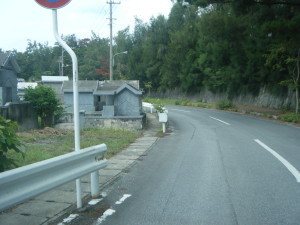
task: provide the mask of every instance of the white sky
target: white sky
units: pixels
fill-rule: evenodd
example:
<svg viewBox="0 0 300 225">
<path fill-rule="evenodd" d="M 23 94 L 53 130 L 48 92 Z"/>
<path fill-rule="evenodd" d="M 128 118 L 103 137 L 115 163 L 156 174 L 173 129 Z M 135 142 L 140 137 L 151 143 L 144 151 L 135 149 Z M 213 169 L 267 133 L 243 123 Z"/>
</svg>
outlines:
<svg viewBox="0 0 300 225">
<path fill-rule="evenodd" d="M 19 51 L 25 51 L 27 46 L 27 40 L 36 41 L 44 44 L 47 42 L 51 47 L 55 42 L 52 25 L 52 10 L 43 8 L 33 0 L 19 0 L 15 1 L 9 0 L 0 0 L 0 5 L 1 11 L 0 16 L 1 22 L 0 47 L 3 51 L 16 49 Z M 106 0 L 73 0 L 66 6 L 58 10 L 58 19 L 59 35 L 75 34 L 79 38 L 90 38 L 92 30 L 101 37 L 109 37 L 109 6 Z M 157 17 L 160 13 L 168 17 L 172 4 L 171 0 L 120 0 L 121 4 L 113 4 L 113 16 L 116 20 L 113 21 L 113 30 L 115 35 L 118 30 L 121 30 L 129 26 L 132 30 L 134 26 L 134 18 L 137 17 L 145 22 L 149 22 L 149 20 L 152 16 Z M 118 0 L 114 2 L 119 2 Z"/>
</svg>

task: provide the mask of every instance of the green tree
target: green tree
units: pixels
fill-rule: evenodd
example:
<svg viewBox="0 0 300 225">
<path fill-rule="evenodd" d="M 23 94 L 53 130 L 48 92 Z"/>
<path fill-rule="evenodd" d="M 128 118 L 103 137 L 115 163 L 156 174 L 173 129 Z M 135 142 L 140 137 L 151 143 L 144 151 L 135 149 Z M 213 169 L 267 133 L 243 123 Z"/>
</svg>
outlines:
<svg viewBox="0 0 300 225">
<path fill-rule="evenodd" d="M 294 32 L 300 29 L 300 14 L 293 15 L 290 11 L 285 11 L 285 16 L 281 18 L 266 24 L 266 30 L 271 34 L 274 39 L 272 46 L 270 46 L 268 54 L 266 54 L 266 64 L 272 67 L 276 72 L 276 70 L 284 74 L 278 82 L 281 84 L 288 86 L 294 90 L 295 90 L 295 111 L 297 115 L 299 111 L 299 97 L 300 75 L 300 36 L 299 32 Z"/>
<path fill-rule="evenodd" d="M 130 70 L 128 66 L 129 58 L 133 48 L 132 36 L 129 31 L 129 27 L 126 28 L 118 32 L 116 37 L 114 38 L 114 42 L 115 44 L 113 48 L 114 54 L 127 51 L 127 54 L 122 54 L 118 55 L 114 62 L 114 71 L 115 69 L 114 75 L 114 79 L 128 80 L 130 76 Z"/>
<path fill-rule="evenodd" d="M 169 42 L 167 46 L 166 53 L 164 57 L 164 63 L 162 67 L 161 89 L 165 90 L 167 89 L 180 87 L 180 78 L 179 78 L 182 67 L 187 51 L 189 51 L 188 45 L 186 40 L 187 34 L 183 32 L 182 28 L 184 27 L 186 14 L 186 8 L 180 4 L 175 4 L 172 8 L 167 23 L 167 27 L 169 38 Z"/>
<path fill-rule="evenodd" d="M 148 90 L 148 97 L 150 97 L 152 85 L 152 82 L 145 82 L 144 84 L 145 88 L 149 89 Z"/>
<path fill-rule="evenodd" d="M 109 61 L 109 40 L 104 38 L 100 38 L 100 37 L 93 33 L 93 35 L 91 39 L 86 45 L 84 56 L 80 59 L 81 61 L 79 68 L 79 78 L 82 80 L 88 79 L 89 80 L 100 80 L 107 79 L 107 77 L 105 77 L 105 73 L 109 64 L 107 64 Z"/>
<path fill-rule="evenodd" d="M 15 52 L 16 59 L 22 71 L 21 72 L 20 77 L 26 80 L 40 80 L 42 75 L 53 75 L 58 74 L 58 65 L 57 61 L 58 57 L 55 57 L 53 53 L 53 48 L 45 44 L 38 43 L 34 40 L 33 42 L 29 40 L 26 50 L 24 53 Z"/>
<path fill-rule="evenodd" d="M 58 98 L 57 99 L 55 91 L 52 88 L 41 85 L 40 85 L 35 88 L 28 88 L 26 94 L 24 95 L 24 99 L 32 103 L 34 109 L 37 114 L 41 119 L 41 126 L 43 127 L 48 126 L 52 126 L 53 124 L 54 117 L 57 113 L 61 113 L 62 111 L 62 105 Z"/>
<path fill-rule="evenodd" d="M 2 172 L 8 169 L 9 169 L 13 166 L 17 166 L 17 165 L 13 158 L 9 157 L 8 153 L 11 149 L 17 153 L 21 153 L 24 158 L 24 153 L 21 148 L 22 145 L 17 136 L 16 133 L 15 133 L 18 127 L 16 123 L 6 119 L 0 116 L 0 172 Z"/>
</svg>

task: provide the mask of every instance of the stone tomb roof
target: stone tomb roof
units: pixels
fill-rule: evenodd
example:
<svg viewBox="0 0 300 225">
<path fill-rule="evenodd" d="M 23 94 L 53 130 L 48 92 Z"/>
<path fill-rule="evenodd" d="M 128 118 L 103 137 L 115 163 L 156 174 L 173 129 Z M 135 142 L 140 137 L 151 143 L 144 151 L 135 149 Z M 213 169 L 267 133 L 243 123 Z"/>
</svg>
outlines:
<svg viewBox="0 0 300 225">
<path fill-rule="evenodd" d="M 132 92 L 137 95 L 142 95 L 142 91 L 138 90 L 139 84 L 138 86 L 138 81 L 125 81 L 121 80 L 113 81 L 103 81 L 85 80 L 81 80 L 79 81 L 78 82 L 78 91 L 81 92 L 91 92 L 95 95 L 114 95 L 119 93 L 126 88 L 130 90 Z M 73 82 L 71 81 L 64 81 L 62 87 L 63 92 L 73 92 Z"/>
<path fill-rule="evenodd" d="M 15 58 L 11 52 L 6 52 L 8 53 L 0 53 L 0 69 L 9 70 L 13 70 L 20 74 L 21 70 Z"/>
</svg>

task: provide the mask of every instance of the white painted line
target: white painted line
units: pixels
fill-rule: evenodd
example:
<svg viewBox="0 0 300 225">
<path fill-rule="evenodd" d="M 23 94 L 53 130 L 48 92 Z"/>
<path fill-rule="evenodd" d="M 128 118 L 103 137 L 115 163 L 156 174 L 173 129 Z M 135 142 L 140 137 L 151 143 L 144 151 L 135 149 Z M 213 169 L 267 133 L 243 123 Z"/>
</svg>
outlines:
<svg viewBox="0 0 300 225">
<path fill-rule="evenodd" d="M 101 195 L 103 198 L 107 197 L 107 193 L 106 192 L 102 192 Z"/>
<path fill-rule="evenodd" d="M 96 224 L 97 225 L 99 225 L 107 219 L 107 217 L 108 217 L 114 214 L 116 211 L 112 209 L 109 209 L 105 211 L 101 217 L 97 219 Z"/>
<path fill-rule="evenodd" d="M 257 139 L 253 140 L 260 145 L 262 147 L 269 152 L 279 160 L 289 171 L 293 174 L 297 181 L 298 182 L 300 183 L 300 172 L 292 165 L 285 159 L 280 155 L 272 149 L 259 140 Z"/>
<path fill-rule="evenodd" d="M 91 205 L 95 205 L 99 203 L 99 202 L 103 200 L 102 198 L 100 199 L 94 199 L 92 200 L 87 204 Z"/>
<path fill-rule="evenodd" d="M 226 122 L 221 120 L 214 117 L 209 116 L 211 117 L 210 118 L 218 121 L 227 125 L 231 125 L 230 124 Z"/>
<path fill-rule="evenodd" d="M 119 205 L 123 203 L 127 198 L 131 197 L 131 195 L 129 194 L 124 194 L 122 198 L 118 201 L 115 203 L 115 204 Z"/>
<path fill-rule="evenodd" d="M 76 214 L 70 214 L 68 218 L 63 219 L 63 222 L 58 224 L 59 225 L 64 225 L 64 223 L 69 223 L 77 217 L 80 215 Z"/>
<path fill-rule="evenodd" d="M 191 112 L 189 111 L 176 109 L 171 109 L 172 111 L 176 111 L 189 113 Z"/>
</svg>

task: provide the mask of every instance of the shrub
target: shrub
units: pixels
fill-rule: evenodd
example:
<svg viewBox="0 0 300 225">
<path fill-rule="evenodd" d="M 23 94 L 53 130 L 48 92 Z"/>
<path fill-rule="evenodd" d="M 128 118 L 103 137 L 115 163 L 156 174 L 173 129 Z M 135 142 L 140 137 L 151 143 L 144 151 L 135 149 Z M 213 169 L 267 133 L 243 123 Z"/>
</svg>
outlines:
<svg viewBox="0 0 300 225">
<path fill-rule="evenodd" d="M 13 166 L 17 166 L 14 159 L 9 157 L 8 154 L 9 150 L 14 150 L 15 152 L 20 153 L 24 158 L 24 154 L 21 148 L 21 142 L 19 141 L 15 132 L 16 131 L 18 127 L 16 123 L 6 119 L 2 117 L 0 117 L 0 172 L 2 172 L 6 170 L 11 168 Z"/>
<path fill-rule="evenodd" d="M 291 104 L 289 102 L 288 104 L 284 104 L 280 105 L 278 109 L 282 111 L 282 113 L 284 113 L 292 110 Z"/>
<path fill-rule="evenodd" d="M 279 119 L 283 120 L 281 121 L 296 123 L 300 123 L 300 118 L 299 114 L 291 113 L 287 113 L 289 114 L 283 114 L 279 115 Z"/>
<path fill-rule="evenodd" d="M 218 108 L 216 109 L 225 110 L 235 110 L 236 108 L 236 107 L 231 101 L 227 100 L 223 100 L 219 102 L 218 102 L 216 106 Z"/>
<path fill-rule="evenodd" d="M 41 119 L 41 126 L 43 127 L 48 126 L 52 126 L 53 124 L 53 119 L 56 115 L 57 118 L 63 111 L 62 104 L 58 98 L 57 97 L 55 92 L 52 88 L 41 85 L 40 85 L 35 88 L 29 88 L 28 87 L 27 92 L 24 96 L 25 101 L 30 101 L 33 105 L 34 110 Z"/>
<path fill-rule="evenodd" d="M 161 113 L 165 112 L 165 108 L 164 105 L 160 104 L 156 104 L 158 105 L 155 105 L 155 109 L 159 112 Z"/>
</svg>

